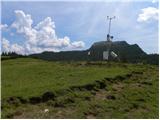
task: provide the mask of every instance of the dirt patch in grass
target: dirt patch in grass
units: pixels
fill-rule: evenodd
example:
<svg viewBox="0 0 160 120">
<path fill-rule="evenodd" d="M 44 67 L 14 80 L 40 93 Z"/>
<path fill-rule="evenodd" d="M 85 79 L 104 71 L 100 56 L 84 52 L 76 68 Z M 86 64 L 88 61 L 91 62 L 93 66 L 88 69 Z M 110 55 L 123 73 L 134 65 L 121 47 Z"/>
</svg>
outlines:
<svg viewBox="0 0 160 120">
<path fill-rule="evenodd" d="M 95 114 L 91 114 L 91 113 L 87 115 L 86 114 L 86 119 L 95 119 L 97 118 L 93 115 Z"/>
<path fill-rule="evenodd" d="M 115 91 L 120 92 L 123 88 L 124 90 L 125 84 L 123 83 L 118 82 L 117 84 L 113 84 L 112 86 L 112 90 Z"/>
<path fill-rule="evenodd" d="M 105 100 L 106 99 L 106 95 L 110 92 L 106 93 L 108 92 L 105 90 L 99 90 L 101 91 L 97 91 L 95 95 L 94 94 L 95 99 L 101 100 Z"/>
</svg>

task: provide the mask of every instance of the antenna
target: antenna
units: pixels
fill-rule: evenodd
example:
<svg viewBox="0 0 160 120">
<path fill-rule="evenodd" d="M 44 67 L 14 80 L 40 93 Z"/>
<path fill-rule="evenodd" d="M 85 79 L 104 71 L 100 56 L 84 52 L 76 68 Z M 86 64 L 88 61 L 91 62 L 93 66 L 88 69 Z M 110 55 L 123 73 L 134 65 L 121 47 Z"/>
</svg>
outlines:
<svg viewBox="0 0 160 120">
<path fill-rule="evenodd" d="M 113 36 L 110 36 L 111 24 L 112 19 L 115 19 L 115 16 L 111 17 L 107 16 L 107 20 L 109 20 L 109 25 L 107 37 L 107 41 L 111 41 L 112 38 L 113 40 Z"/>
</svg>

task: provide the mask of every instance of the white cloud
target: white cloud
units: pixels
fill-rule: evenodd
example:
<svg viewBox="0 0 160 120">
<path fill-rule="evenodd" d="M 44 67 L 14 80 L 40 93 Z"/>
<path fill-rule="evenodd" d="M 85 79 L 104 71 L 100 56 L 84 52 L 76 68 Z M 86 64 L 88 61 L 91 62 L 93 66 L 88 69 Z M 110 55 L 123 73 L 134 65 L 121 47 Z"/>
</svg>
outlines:
<svg viewBox="0 0 160 120">
<path fill-rule="evenodd" d="M 55 24 L 54 23 L 50 17 L 48 17 L 43 21 L 40 22 L 40 24 L 39 22 L 35 28 L 41 30 L 43 30 L 47 32 L 53 32 L 52 28 L 55 28 Z"/>
<path fill-rule="evenodd" d="M 20 54 L 24 54 L 25 50 L 23 46 L 19 45 L 16 43 L 14 45 L 13 43 L 10 47 L 10 51 L 16 52 L 16 53 Z"/>
<path fill-rule="evenodd" d="M 75 48 L 83 48 L 85 46 L 84 42 L 80 41 L 76 41 L 72 43 L 72 47 Z"/>
<path fill-rule="evenodd" d="M 158 20 L 158 16 L 159 12 L 158 8 L 150 7 L 146 7 L 148 8 L 144 8 L 140 11 L 142 11 L 141 15 L 140 13 L 137 19 L 138 22 L 144 22 L 150 20 Z"/>
<path fill-rule="evenodd" d="M 4 30 L 8 28 L 8 25 L 6 24 L 0 24 L 0 30 Z"/>
<path fill-rule="evenodd" d="M 16 20 L 12 23 L 11 27 L 12 27 L 16 28 L 18 33 L 24 33 L 27 28 L 31 29 L 33 27 L 31 26 L 33 22 L 31 18 L 31 15 L 27 14 L 26 15 L 23 11 L 19 10 L 15 10 Z"/>
<path fill-rule="evenodd" d="M 7 39 L 3 38 L 2 39 L 2 47 L 5 52 L 9 52 L 10 50 L 10 43 Z"/>
<path fill-rule="evenodd" d="M 58 51 L 62 49 L 69 48 L 79 49 L 83 47 L 84 47 L 85 44 L 82 41 L 70 42 L 70 38 L 66 36 L 63 38 L 58 38 L 55 31 L 55 24 L 50 17 L 48 17 L 43 20 L 33 27 L 32 28 L 33 21 L 31 17 L 31 15 L 27 14 L 20 10 L 15 10 L 16 20 L 12 23 L 11 27 L 16 29 L 17 33 L 19 34 L 23 34 L 25 38 L 24 44 L 21 46 L 17 44 L 11 45 L 9 45 L 9 50 L 16 50 L 14 51 L 20 53 L 20 51 L 22 51 L 21 53 L 26 54 L 37 53 L 45 51 Z"/>
<path fill-rule="evenodd" d="M 26 15 L 23 11 L 19 10 L 15 10 L 15 12 L 16 20 L 12 23 L 11 27 L 15 28 L 17 31 L 17 33 L 24 34 L 25 37 L 27 41 L 33 44 L 36 44 L 36 33 L 37 31 L 32 28 L 33 21 L 31 17 L 31 15 L 27 14 Z"/>
<path fill-rule="evenodd" d="M 3 51 L 8 52 L 15 52 L 19 54 L 24 54 L 24 50 L 23 46 L 21 46 L 17 44 L 10 44 L 10 43 L 6 38 L 2 38 L 2 47 Z"/>
</svg>

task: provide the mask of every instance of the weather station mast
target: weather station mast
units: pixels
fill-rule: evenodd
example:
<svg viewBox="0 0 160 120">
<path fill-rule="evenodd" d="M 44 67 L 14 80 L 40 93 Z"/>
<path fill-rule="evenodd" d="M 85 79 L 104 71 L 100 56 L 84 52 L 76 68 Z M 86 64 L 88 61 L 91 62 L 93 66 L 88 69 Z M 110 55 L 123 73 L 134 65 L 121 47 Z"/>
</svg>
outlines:
<svg viewBox="0 0 160 120">
<path fill-rule="evenodd" d="M 115 58 L 117 57 L 117 53 L 116 55 L 112 50 L 111 52 L 111 46 L 113 38 L 114 37 L 110 35 L 111 27 L 111 23 L 114 18 L 115 20 L 115 16 L 111 17 L 107 16 L 107 20 L 109 20 L 109 26 L 108 31 L 106 45 L 107 43 L 107 51 L 104 51 L 103 54 L 103 59 L 108 61 L 110 57 L 110 55 Z"/>
<path fill-rule="evenodd" d="M 107 20 L 109 20 L 109 25 L 107 37 L 107 42 L 110 42 L 113 38 L 113 36 L 110 36 L 111 25 L 111 21 L 116 18 L 114 17 L 116 16 L 111 17 L 107 16 Z"/>
</svg>

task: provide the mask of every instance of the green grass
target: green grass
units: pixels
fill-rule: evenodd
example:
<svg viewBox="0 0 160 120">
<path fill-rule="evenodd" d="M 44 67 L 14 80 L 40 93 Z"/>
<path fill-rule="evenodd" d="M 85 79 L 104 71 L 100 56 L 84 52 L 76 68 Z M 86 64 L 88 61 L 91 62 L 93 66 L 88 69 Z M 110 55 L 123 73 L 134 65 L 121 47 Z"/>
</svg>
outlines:
<svg viewBox="0 0 160 120">
<path fill-rule="evenodd" d="M 85 62 L 51 62 L 28 58 L 17 58 L 19 59 L 6 60 L 2 61 L 2 108 L 2 118 L 158 118 L 158 100 L 158 82 L 159 84 L 158 75 L 158 66 L 131 64 L 118 63 L 96 62 L 89 63 Z M 57 94 L 57 97 L 53 100 L 44 103 L 34 104 L 24 104 L 20 103 L 14 104 L 10 104 L 5 101 L 9 98 L 14 96 L 21 97 L 27 99 L 31 97 L 37 96 L 41 96 L 45 91 L 61 91 L 66 94 Z M 99 88 L 91 90 L 83 89 L 85 90 L 69 90 L 69 92 L 64 92 L 72 86 L 83 86 L 94 83 L 97 81 L 103 81 L 106 86 L 105 88 L 99 89 Z M 128 74 L 133 75 L 123 80 L 119 79 L 112 79 L 112 81 L 105 80 L 105 78 L 116 78 L 116 76 L 120 76 L 124 77 Z M 107 96 L 114 96 L 116 99 L 108 99 Z M 133 74 L 133 70 L 135 72 L 143 72 L 143 74 Z M 49 112 L 44 112 L 45 108 L 49 110 Z"/>
<path fill-rule="evenodd" d="M 48 90 L 54 91 L 56 90 L 69 88 L 69 86 L 73 86 L 82 85 L 86 84 L 91 83 L 96 80 L 100 80 L 104 78 L 105 77 L 113 77 L 117 75 L 120 75 L 125 74 L 129 72 L 129 69 L 122 68 L 117 66 L 110 67 L 104 66 L 86 66 L 78 65 L 75 63 L 66 64 L 68 63 L 51 62 L 45 62 L 40 60 L 25 58 L 20 58 L 22 59 L 10 60 L 2 61 L 2 98 L 5 98 L 11 96 L 21 96 L 26 97 L 37 96 L 43 93 Z"/>
</svg>

